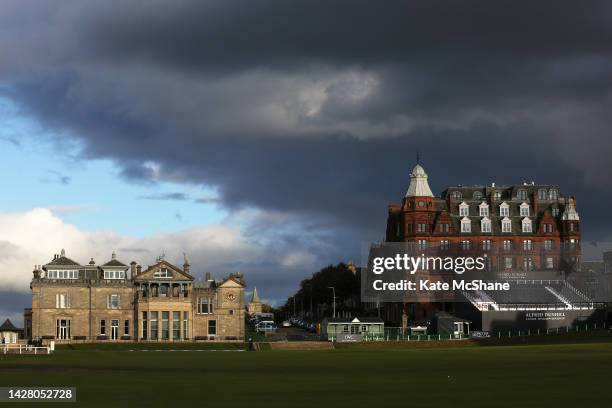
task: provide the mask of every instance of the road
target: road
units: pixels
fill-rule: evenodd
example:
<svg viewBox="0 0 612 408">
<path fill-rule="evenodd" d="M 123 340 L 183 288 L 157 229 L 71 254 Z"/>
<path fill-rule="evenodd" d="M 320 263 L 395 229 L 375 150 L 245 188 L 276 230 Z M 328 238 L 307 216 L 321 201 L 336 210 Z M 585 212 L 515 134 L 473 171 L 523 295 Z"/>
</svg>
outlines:
<svg viewBox="0 0 612 408">
<path fill-rule="evenodd" d="M 277 333 L 286 335 L 288 341 L 315 341 L 319 340 L 319 336 L 315 333 L 310 333 L 303 329 L 296 327 L 291 327 L 287 328 L 281 327 L 277 329 Z"/>
</svg>

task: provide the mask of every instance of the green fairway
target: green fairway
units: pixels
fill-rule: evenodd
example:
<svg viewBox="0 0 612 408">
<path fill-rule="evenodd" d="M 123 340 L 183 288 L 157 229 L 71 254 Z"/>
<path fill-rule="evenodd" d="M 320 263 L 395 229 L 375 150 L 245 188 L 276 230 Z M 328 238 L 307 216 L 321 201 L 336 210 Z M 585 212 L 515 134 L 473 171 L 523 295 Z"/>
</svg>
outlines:
<svg viewBox="0 0 612 408">
<path fill-rule="evenodd" d="M 235 345 L 223 346 L 230 351 L 163 351 L 161 347 L 146 346 L 148 350 L 136 351 L 134 345 L 62 348 L 48 356 L 2 356 L 0 363 L 0 385 L 76 386 L 78 403 L 65 406 L 105 407 L 112 406 L 150 407 L 187 406 L 262 407 L 386 407 L 390 406 L 441 407 L 465 406 L 482 407 L 602 406 L 608 404 L 610 397 L 608 386 L 612 377 L 612 343 L 572 344 L 474 347 L 441 347 L 437 348 L 349 346 L 327 351 L 282 351 L 248 352 L 237 349 Z"/>
</svg>

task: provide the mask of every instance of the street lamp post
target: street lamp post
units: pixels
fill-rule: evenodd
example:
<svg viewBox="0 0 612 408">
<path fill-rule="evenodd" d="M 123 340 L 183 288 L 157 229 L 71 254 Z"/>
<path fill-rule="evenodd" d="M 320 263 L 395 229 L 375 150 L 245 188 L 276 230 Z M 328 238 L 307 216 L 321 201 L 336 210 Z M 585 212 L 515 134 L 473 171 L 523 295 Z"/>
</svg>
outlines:
<svg viewBox="0 0 612 408">
<path fill-rule="evenodd" d="M 331 287 L 327 287 L 331 289 L 332 289 L 333 295 L 333 318 L 337 317 L 336 316 L 336 302 L 335 287 L 329 286 Z"/>
</svg>

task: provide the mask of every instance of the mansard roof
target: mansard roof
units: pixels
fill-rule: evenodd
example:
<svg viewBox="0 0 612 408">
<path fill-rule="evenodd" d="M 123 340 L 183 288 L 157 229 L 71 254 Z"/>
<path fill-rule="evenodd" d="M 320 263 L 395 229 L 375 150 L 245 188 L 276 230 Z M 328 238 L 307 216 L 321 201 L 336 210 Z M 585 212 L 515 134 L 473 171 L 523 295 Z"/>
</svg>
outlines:
<svg viewBox="0 0 612 408">
<path fill-rule="evenodd" d="M 488 197 L 495 192 L 500 192 L 503 200 L 515 200 L 519 190 L 525 190 L 527 194 L 527 199 L 528 201 L 532 199 L 534 193 L 537 193 L 540 189 L 544 189 L 548 191 L 555 190 L 559 193 L 559 197 L 561 197 L 559 185 L 549 184 L 521 183 L 523 184 L 503 185 L 464 185 L 450 186 L 441 193 L 441 198 L 446 199 L 449 195 L 456 191 L 461 192 L 462 196 L 461 200 L 482 200 L 480 199 L 474 199 L 473 196 L 474 192 L 482 192 L 483 198 Z"/>
</svg>

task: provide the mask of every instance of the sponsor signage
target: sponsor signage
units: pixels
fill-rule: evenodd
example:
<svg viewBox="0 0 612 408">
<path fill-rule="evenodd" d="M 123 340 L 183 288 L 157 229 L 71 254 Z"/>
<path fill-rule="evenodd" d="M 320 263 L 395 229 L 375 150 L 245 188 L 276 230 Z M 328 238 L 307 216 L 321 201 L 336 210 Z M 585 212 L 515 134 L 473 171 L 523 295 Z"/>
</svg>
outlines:
<svg viewBox="0 0 612 408">
<path fill-rule="evenodd" d="M 535 311 L 533 312 L 529 312 L 525 313 L 525 321 L 540 321 L 561 320 L 566 320 L 566 315 L 564 311 Z"/>
<path fill-rule="evenodd" d="M 343 333 L 338 335 L 336 339 L 337 342 L 361 342 L 362 340 L 362 335 L 360 334 L 355 334 Z"/>
<path fill-rule="evenodd" d="M 473 338 L 490 338 L 491 336 L 489 332 L 487 331 L 474 331 L 470 332 L 470 337 Z"/>
</svg>

